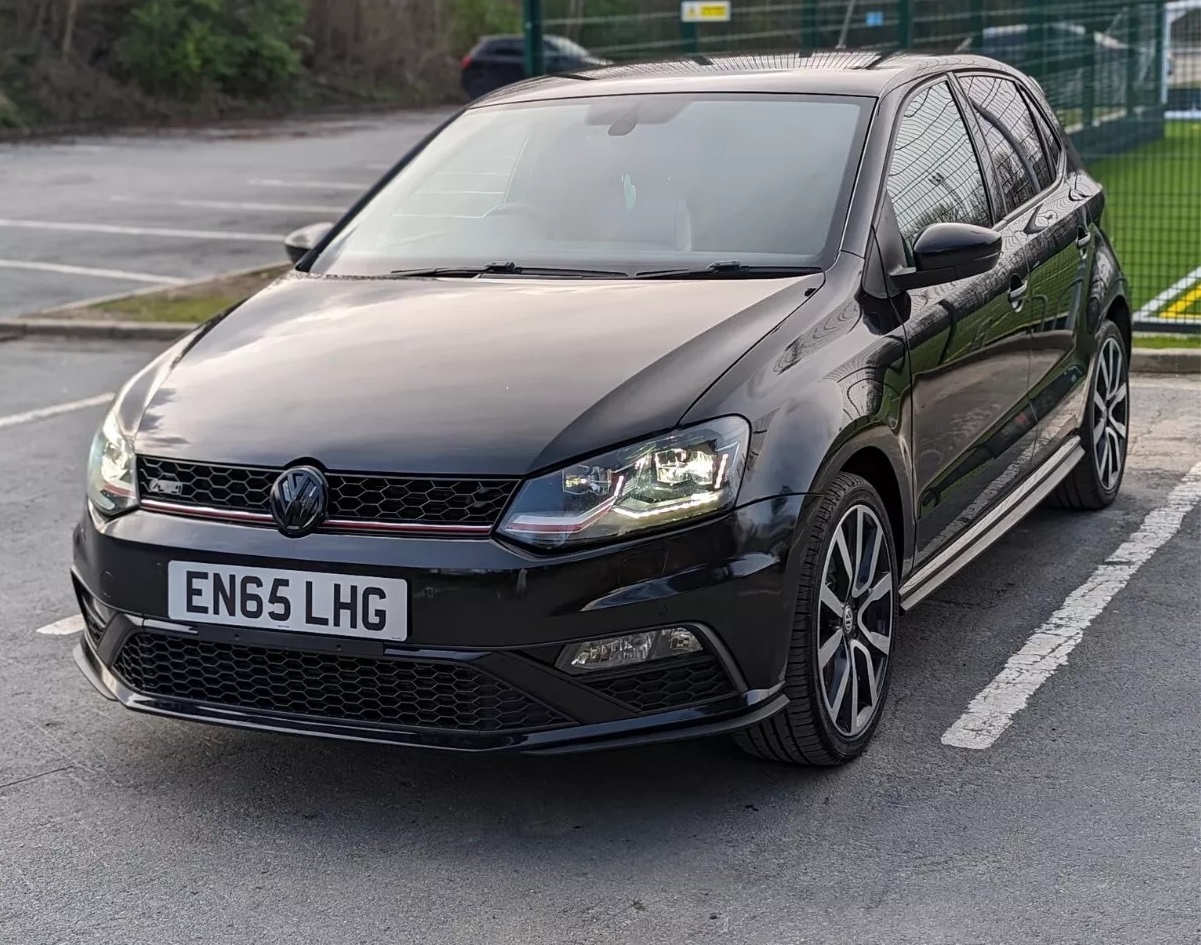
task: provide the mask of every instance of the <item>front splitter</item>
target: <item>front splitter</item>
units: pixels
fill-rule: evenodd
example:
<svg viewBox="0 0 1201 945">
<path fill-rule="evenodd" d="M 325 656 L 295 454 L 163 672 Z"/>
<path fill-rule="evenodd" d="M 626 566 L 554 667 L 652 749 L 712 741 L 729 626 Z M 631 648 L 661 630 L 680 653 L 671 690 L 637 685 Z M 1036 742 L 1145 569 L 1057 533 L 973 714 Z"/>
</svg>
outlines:
<svg viewBox="0 0 1201 945">
<path fill-rule="evenodd" d="M 575 725 L 522 733 L 463 733 L 332 721 L 303 716 L 259 712 L 141 694 L 133 691 L 103 665 L 84 639 L 74 649 L 73 657 L 86 678 L 104 696 L 132 710 L 160 716 L 242 729 L 409 747 L 470 752 L 520 751 L 525 753 L 562 754 L 618 748 L 724 734 L 750 726 L 784 709 L 789 701 L 782 691 L 753 690 L 715 703 L 619 721 L 588 725 Z"/>
</svg>

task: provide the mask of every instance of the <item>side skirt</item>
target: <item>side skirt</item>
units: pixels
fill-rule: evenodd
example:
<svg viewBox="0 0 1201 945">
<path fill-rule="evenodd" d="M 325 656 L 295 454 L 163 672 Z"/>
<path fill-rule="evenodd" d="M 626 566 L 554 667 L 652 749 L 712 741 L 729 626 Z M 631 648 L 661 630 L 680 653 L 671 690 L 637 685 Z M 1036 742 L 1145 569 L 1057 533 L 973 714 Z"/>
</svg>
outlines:
<svg viewBox="0 0 1201 945">
<path fill-rule="evenodd" d="M 900 588 L 900 609 L 907 611 L 938 588 L 1005 534 L 1049 495 L 1072 471 L 1085 452 L 1077 436 L 1066 442 L 1013 492 L 965 531 L 947 547 L 916 571 Z"/>
</svg>

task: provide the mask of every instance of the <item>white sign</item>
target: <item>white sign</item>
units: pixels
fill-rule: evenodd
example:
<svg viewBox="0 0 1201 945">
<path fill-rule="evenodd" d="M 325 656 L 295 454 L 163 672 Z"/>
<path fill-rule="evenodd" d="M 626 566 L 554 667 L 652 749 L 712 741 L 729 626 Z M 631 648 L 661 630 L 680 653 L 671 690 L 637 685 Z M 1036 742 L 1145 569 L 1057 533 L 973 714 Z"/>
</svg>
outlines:
<svg viewBox="0 0 1201 945">
<path fill-rule="evenodd" d="M 728 0 L 685 0 L 681 4 L 681 21 L 688 23 L 713 22 L 727 22 L 731 21 L 732 3 Z"/>
</svg>

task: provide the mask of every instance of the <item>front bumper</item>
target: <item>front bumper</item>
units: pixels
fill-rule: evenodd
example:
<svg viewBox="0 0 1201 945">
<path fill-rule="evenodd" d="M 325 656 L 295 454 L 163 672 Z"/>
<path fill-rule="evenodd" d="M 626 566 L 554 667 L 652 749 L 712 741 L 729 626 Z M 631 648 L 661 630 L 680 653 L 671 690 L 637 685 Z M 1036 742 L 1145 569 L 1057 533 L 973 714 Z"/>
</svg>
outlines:
<svg viewBox="0 0 1201 945">
<path fill-rule="evenodd" d="M 100 692 L 134 710 L 236 727 L 396 744 L 464 750 L 577 751 L 719 733 L 747 726 L 780 710 L 787 701 L 781 690 L 793 609 L 790 547 L 804 498 L 784 497 L 752 505 L 691 528 L 616 546 L 549 558 L 488 539 L 422 539 L 318 534 L 292 541 L 269 529 L 191 520 L 141 510 L 106 523 L 87 513 L 76 530 L 73 578 L 87 627 L 75 655 L 80 668 Z M 403 644 L 200 624 L 167 623 L 167 563 L 185 554 L 188 560 L 405 578 L 410 586 L 410 636 Z M 564 644 L 677 624 L 696 628 L 706 652 L 593 676 L 569 676 L 553 666 Z"/>
</svg>

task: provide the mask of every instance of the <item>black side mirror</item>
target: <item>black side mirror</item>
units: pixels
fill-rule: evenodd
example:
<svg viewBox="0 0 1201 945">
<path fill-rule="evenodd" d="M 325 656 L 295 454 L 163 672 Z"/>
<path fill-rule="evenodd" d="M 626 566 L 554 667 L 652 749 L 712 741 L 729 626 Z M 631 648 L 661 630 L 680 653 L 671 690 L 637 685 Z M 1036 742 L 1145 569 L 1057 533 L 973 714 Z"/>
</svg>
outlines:
<svg viewBox="0 0 1201 945">
<path fill-rule="evenodd" d="M 332 228 L 333 223 L 319 223 L 300 228 L 289 234 L 284 241 L 285 248 L 290 261 L 294 264 L 298 263 L 301 259 L 327 235 Z"/>
<path fill-rule="evenodd" d="M 1002 236 L 992 229 L 964 223 L 935 223 L 925 228 L 919 235 L 913 247 L 915 267 L 889 273 L 890 279 L 896 287 L 905 290 L 938 285 L 985 273 L 994 268 L 1000 257 L 1002 248 Z"/>
</svg>

